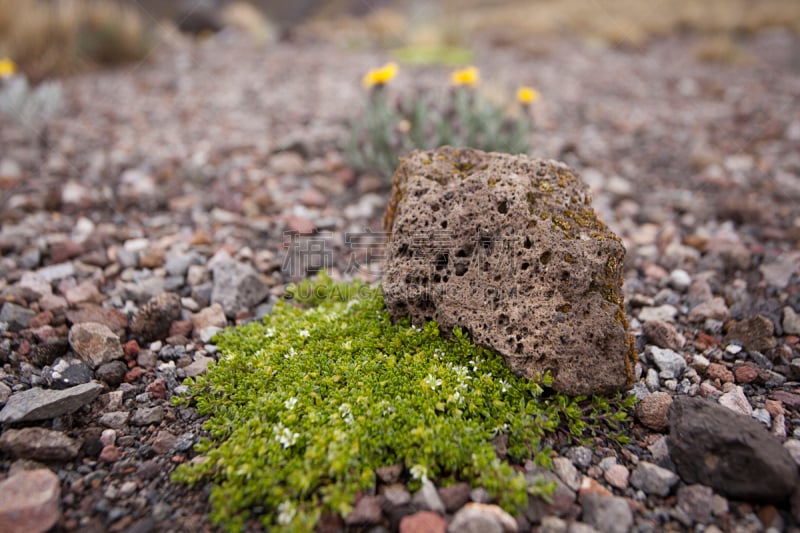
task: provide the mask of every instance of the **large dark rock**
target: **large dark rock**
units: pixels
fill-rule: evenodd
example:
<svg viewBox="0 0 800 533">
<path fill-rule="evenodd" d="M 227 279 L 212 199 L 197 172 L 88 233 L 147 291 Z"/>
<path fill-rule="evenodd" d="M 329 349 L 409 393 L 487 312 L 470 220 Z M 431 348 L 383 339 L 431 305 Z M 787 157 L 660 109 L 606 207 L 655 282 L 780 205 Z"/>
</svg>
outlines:
<svg viewBox="0 0 800 533">
<path fill-rule="evenodd" d="M 670 439 L 670 454 L 682 479 L 688 484 L 697 483 L 710 486 L 716 491 L 734 499 L 768 502 L 781 502 L 791 495 L 798 481 L 797 467 L 788 451 L 758 422 L 750 417 L 742 415 L 711 401 L 699 398 L 675 397 L 669 413 Z"/>
<path fill-rule="evenodd" d="M 525 157 L 445 147 L 431 152 L 416 151 L 403 161 L 394 176 L 392 196 L 384 220 L 384 228 L 392 233 L 383 280 L 384 302 L 394 318 L 410 315 L 414 325 L 435 319 L 445 333 L 457 326 L 468 331 L 474 342 L 498 350 L 513 371 L 532 379 L 548 370 L 554 377 L 554 389 L 570 394 L 605 393 L 630 387 L 636 354 L 632 337 L 628 334 L 621 287 L 625 249 L 619 238 L 607 229 L 594 212 L 587 187 L 564 164 Z"/>
<path fill-rule="evenodd" d="M 131 324 L 131 332 L 139 341 L 148 342 L 165 339 L 169 335 L 171 323 L 181 317 L 181 304 L 180 295 L 173 293 L 164 293 L 152 298 L 134 314 Z"/>
</svg>

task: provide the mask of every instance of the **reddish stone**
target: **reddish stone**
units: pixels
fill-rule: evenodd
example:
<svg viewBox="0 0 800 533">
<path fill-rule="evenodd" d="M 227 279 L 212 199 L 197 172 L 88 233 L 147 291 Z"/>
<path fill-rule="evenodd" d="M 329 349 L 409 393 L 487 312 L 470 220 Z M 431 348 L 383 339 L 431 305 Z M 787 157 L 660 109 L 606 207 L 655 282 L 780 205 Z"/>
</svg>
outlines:
<svg viewBox="0 0 800 533">
<path fill-rule="evenodd" d="M 715 380 L 719 380 L 720 383 L 729 383 L 734 381 L 734 377 L 733 373 L 728 370 L 723 364 L 717 363 L 711 363 L 706 370 L 706 374 L 709 379 Z"/>
<path fill-rule="evenodd" d="M 120 459 L 120 450 L 114 444 L 110 444 L 103 447 L 98 457 L 98 461 L 103 462 L 109 463 L 113 463 Z"/>
<path fill-rule="evenodd" d="M 118 336 L 123 337 L 128 324 L 128 320 L 127 315 L 116 309 L 93 306 L 69 311 L 65 314 L 69 323 L 74 324 L 89 322 L 94 322 L 102 324 L 108 327 Z"/>
<path fill-rule="evenodd" d="M 27 356 L 30 352 L 31 347 L 29 342 L 26 340 L 22 340 L 17 350 L 17 353 L 22 356 Z"/>
<path fill-rule="evenodd" d="M 716 346 L 719 342 L 716 338 L 704 332 L 698 332 L 695 342 L 695 347 L 699 350 L 705 350 L 712 346 Z"/>
<path fill-rule="evenodd" d="M 800 407 L 800 394 L 796 394 L 788 391 L 775 391 L 769 394 L 770 399 L 782 401 L 781 402 L 785 405 L 791 408 L 795 408 Z"/>
<path fill-rule="evenodd" d="M 65 262 L 84 253 L 85 249 L 84 246 L 79 243 L 70 240 L 66 240 L 55 245 L 50 252 L 50 262 L 56 264 Z"/>
<path fill-rule="evenodd" d="M 145 372 L 141 367 L 136 366 L 127 372 L 124 378 L 125 382 L 130 383 L 135 381 L 139 379 Z"/>
<path fill-rule="evenodd" d="M 0 521 L 3 531 L 17 531 L 29 533 L 38 533 L 50 530 L 58 521 L 60 514 L 59 506 L 61 487 L 57 476 L 50 469 L 43 468 L 32 470 L 24 470 L 11 476 L 0 483 Z"/>
<path fill-rule="evenodd" d="M 755 381 L 758 377 L 758 371 L 750 365 L 745 364 L 738 367 L 734 370 L 734 374 L 737 383 L 747 384 Z"/>
<path fill-rule="evenodd" d="M 29 323 L 29 329 L 36 329 L 46 325 L 50 325 L 53 320 L 54 316 L 52 310 L 46 310 L 39 313 L 32 318 Z"/>
<path fill-rule="evenodd" d="M 800 342 L 800 337 L 799 337 L 795 335 L 787 335 L 784 340 L 785 344 L 790 346 L 794 346 Z"/>
<path fill-rule="evenodd" d="M 289 215 L 285 220 L 288 231 L 294 231 L 303 234 L 309 234 L 313 232 L 315 228 L 315 223 L 311 220 L 294 215 Z"/>
<path fill-rule="evenodd" d="M 124 356 L 127 361 L 135 360 L 139 353 L 141 349 L 137 341 L 133 339 L 125 343 L 124 348 Z"/>
<path fill-rule="evenodd" d="M 151 383 L 146 387 L 146 392 L 149 392 L 153 398 L 158 399 L 162 399 L 166 398 L 167 391 L 165 383 L 162 378 L 158 378 Z"/>
<path fill-rule="evenodd" d="M 597 494 L 603 496 L 612 496 L 612 493 L 604 486 L 595 480 L 587 476 L 584 476 L 578 494 L 579 499 L 583 498 L 587 494 Z"/>
<path fill-rule="evenodd" d="M 436 513 L 431 511 L 423 511 L 403 517 L 399 525 L 399 533 L 445 533 L 447 528 L 447 524 L 446 520 Z"/>
</svg>

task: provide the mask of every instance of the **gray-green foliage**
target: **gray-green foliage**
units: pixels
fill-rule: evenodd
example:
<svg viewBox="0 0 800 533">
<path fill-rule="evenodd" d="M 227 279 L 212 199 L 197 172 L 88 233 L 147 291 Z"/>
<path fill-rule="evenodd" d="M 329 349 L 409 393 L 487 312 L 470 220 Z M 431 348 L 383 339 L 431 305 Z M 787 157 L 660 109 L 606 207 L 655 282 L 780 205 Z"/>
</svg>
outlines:
<svg viewBox="0 0 800 533">
<path fill-rule="evenodd" d="M 360 284 L 341 284 L 322 276 L 316 283 L 302 282 L 291 294 L 301 306 L 281 301 L 263 323 L 251 323 L 216 336 L 221 359 L 190 387 L 198 412 L 209 417 L 205 427 L 211 436 L 196 447 L 205 459 L 179 467 L 173 479 L 184 482 L 212 481 L 212 519 L 230 531 L 241 531 L 252 518 L 274 531 L 310 531 L 324 510 L 345 515 L 351 510 L 357 492 L 374 486 L 376 468 L 401 462 L 413 489 L 425 477 L 444 485 L 459 479 L 485 487 L 506 509 L 513 510 L 527 501 L 527 492 L 543 495 L 550 487 L 530 484 L 506 462 L 497 459 L 491 439 L 502 433 L 508 436 L 508 454 L 515 462 L 530 459 L 547 466 L 551 455 L 544 436 L 560 430 L 582 436 L 580 401 L 557 394 L 544 398 L 542 385 L 512 375 L 498 355 L 472 344 L 458 329 L 453 338 L 443 338 L 432 321 L 421 330 L 405 322 L 393 324 L 383 305 L 381 290 Z M 605 426 L 615 430 L 627 416 L 623 408 Z"/>
<path fill-rule="evenodd" d="M 526 153 L 529 149 L 529 138 L 531 119 L 526 108 L 516 117 L 507 117 L 502 107 L 486 100 L 476 90 L 466 87 L 454 87 L 446 94 L 435 94 L 419 91 L 405 97 L 393 99 L 386 86 L 378 86 L 371 90 L 368 101 L 362 114 L 350 123 L 351 135 L 346 148 L 348 159 L 355 169 L 377 171 L 386 179 L 390 179 L 398 164 L 400 156 L 414 149 L 434 149 L 445 145 L 476 148 L 481 150 L 511 153 Z"/>
<path fill-rule="evenodd" d="M 31 87 L 24 75 L 17 75 L 0 81 L 0 113 L 7 116 L 22 126 L 27 128 L 40 126 L 54 115 L 62 107 L 63 99 L 61 85 L 57 82 L 45 82 L 35 87 Z"/>
</svg>

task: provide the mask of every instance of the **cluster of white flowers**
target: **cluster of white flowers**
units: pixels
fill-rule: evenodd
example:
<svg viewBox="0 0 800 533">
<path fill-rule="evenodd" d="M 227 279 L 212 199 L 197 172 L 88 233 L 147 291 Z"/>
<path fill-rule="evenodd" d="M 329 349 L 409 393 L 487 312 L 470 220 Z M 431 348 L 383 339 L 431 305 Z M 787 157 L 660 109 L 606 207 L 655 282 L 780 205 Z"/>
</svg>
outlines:
<svg viewBox="0 0 800 533">
<path fill-rule="evenodd" d="M 348 403 L 344 403 L 340 405 L 339 410 L 340 415 L 345 422 L 349 425 L 353 425 L 354 419 L 351 411 L 351 407 Z"/>
<path fill-rule="evenodd" d="M 290 447 L 295 444 L 300 435 L 296 432 L 292 432 L 289 428 L 284 427 L 280 422 L 273 429 L 276 439 L 281 445 L 285 449 Z"/>
<path fill-rule="evenodd" d="M 284 407 L 288 410 L 293 410 L 298 401 L 296 397 L 290 397 L 290 398 L 284 401 Z"/>
<path fill-rule="evenodd" d="M 303 329 L 298 332 L 299 336 L 304 338 L 308 338 L 310 337 L 310 333 L 307 329 Z"/>
<path fill-rule="evenodd" d="M 416 333 L 421 333 L 423 329 L 412 324 L 410 327 L 411 330 Z"/>
<path fill-rule="evenodd" d="M 283 501 L 278 505 L 277 510 L 278 511 L 277 520 L 278 524 L 282 526 L 286 526 L 290 524 L 294 518 L 296 514 L 296 509 L 293 503 L 289 501 Z"/>
<path fill-rule="evenodd" d="M 427 474 L 428 472 L 426 467 L 422 465 L 417 464 L 410 467 L 410 473 L 413 479 L 423 481 L 423 482 L 427 480 Z"/>
<path fill-rule="evenodd" d="M 296 354 L 294 347 L 290 347 L 288 352 L 284 354 L 284 358 L 289 359 L 295 356 Z"/>
<path fill-rule="evenodd" d="M 434 348 L 434 358 L 439 359 L 444 356 L 444 352 L 440 349 L 436 348 L 435 350 Z"/>
<path fill-rule="evenodd" d="M 441 386 L 443 382 L 441 378 L 435 378 L 430 372 L 423 380 L 423 385 L 430 388 L 431 390 L 435 390 L 436 388 Z"/>
<path fill-rule="evenodd" d="M 266 338 L 270 338 L 274 337 L 275 333 L 275 329 L 274 327 L 270 327 L 269 329 L 268 327 L 264 333 L 264 335 Z"/>
</svg>

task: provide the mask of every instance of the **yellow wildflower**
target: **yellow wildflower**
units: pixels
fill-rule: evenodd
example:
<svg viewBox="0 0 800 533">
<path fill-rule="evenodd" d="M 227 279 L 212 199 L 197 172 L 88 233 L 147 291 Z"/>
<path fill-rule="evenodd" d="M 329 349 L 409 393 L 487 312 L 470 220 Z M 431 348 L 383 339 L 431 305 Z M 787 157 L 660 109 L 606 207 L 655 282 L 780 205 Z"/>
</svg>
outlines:
<svg viewBox="0 0 800 533">
<path fill-rule="evenodd" d="M 14 62 L 8 58 L 0 59 L 0 78 L 4 78 L 12 76 L 17 73 L 17 68 Z"/>
<path fill-rule="evenodd" d="M 453 85 L 458 86 L 474 87 L 479 81 L 479 71 L 475 66 L 470 66 L 463 69 L 454 71 L 451 75 L 451 81 Z"/>
<path fill-rule="evenodd" d="M 540 96 L 539 92 L 535 89 L 531 87 L 527 86 L 521 86 L 517 91 L 517 99 L 521 104 L 526 105 L 533 103 L 539 100 Z"/>
<path fill-rule="evenodd" d="M 390 81 L 397 75 L 399 68 L 397 64 L 393 62 L 390 62 L 377 69 L 372 69 L 367 72 L 362 79 L 362 85 L 366 88 L 370 88 L 374 86 L 382 86 L 386 84 Z"/>
</svg>

